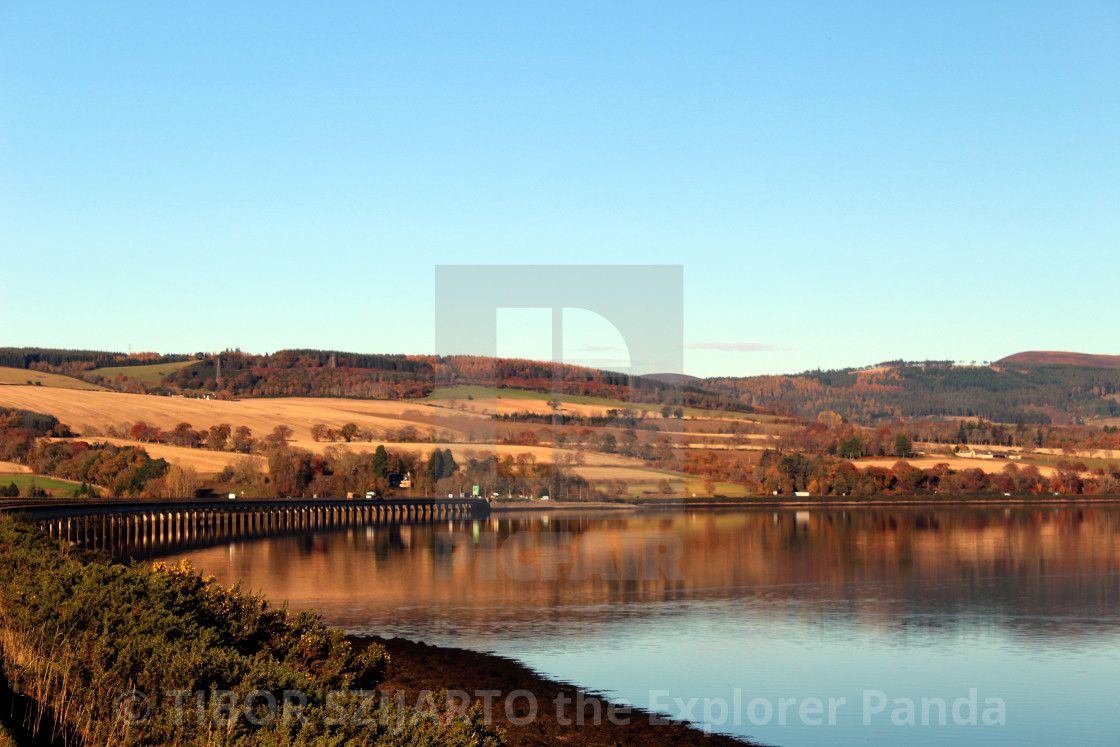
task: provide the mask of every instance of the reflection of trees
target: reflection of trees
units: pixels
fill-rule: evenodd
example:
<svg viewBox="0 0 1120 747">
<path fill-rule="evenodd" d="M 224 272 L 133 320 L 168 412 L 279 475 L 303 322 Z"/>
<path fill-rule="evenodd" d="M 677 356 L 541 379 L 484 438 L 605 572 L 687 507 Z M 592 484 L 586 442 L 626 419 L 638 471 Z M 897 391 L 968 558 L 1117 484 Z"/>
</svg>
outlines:
<svg viewBox="0 0 1120 747">
<path fill-rule="evenodd" d="M 368 601 L 474 621 L 540 621 L 550 615 L 586 615 L 606 621 L 624 613 L 639 618 L 680 613 L 681 606 L 657 604 L 668 600 L 737 600 L 749 615 L 790 615 L 837 624 L 860 622 L 899 632 L 954 627 L 957 615 L 982 618 L 1025 634 L 1067 633 L 1114 618 L 1120 592 L 1119 510 L 1110 508 L 1050 509 L 897 508 L 880 510 L 695 512 L 669 517 L 530 518 L 479 522 L 477 536 L 470 522 L 451 526 L 470 542 L 470 556 L 439 555 L 435 534 L 448 531 L 447 525 L 401 527 L 370 527 L 320 534 L 323 552 L 299 553 L 285 537 L 243 545 L 233 554 L 224 547 L 196 553 L 196 564 L 228 583 L 238 580 L 274 599 L 360 605 Z M 617 569 L 640 562 L 641 548 L 632 541 L 636 533 L 679 539 L 684 580 L 640 576 L 572 578 L 572 557 L 606 547 Z M 521 539 L 520 559 L 531 567 L 546 552 L 557 571 L 554 578 L 512 578 L 494 556 L 513 535 Z M 549 544 L 562 532 L 564 545 Z"/>
</svg>

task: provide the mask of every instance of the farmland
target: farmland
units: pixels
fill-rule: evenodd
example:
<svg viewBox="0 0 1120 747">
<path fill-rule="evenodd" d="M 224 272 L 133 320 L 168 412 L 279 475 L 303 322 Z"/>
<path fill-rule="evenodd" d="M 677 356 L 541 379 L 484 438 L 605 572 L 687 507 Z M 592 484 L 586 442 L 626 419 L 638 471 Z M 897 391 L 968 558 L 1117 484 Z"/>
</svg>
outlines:
<svg viewBox="0 0 1120 747">
<path fill-rule="evenodd" d="M 442 479 L 446 491 L 498 479 L 491 474 L 467 480 L 468 465 L 492 464 L 478 468 L 549 482 L 548 474 L 564 475 L 563 490 L 552 486 L 555 497 L 591 487 L 606 496 L 736 496 L 800 492 L 842 495 L 899 491 L 906 486 L 940 492 L 962 490 L 1089 492 L 1108 490 L 1120 480 L 1115 439 L 1100 438 L 1087 429 L 1047 432 L 1022 426 L 1013 432 L 997 424 L 959 420 L 901 421 L 876 429 L 859 428 L 828 412 L 815 422 L 696 408 L 628 404 L 622 400 L 589 396 L 563 396 L 557 406 L 547 391 L 458 386 L 440 390 L 428 397 L 384 399 L 291 396 L 232 399 L 228 394 L 162 395 L 18 385 L 0 387 L 0 407 L 50 414 L 73 430 L 73 440 L 143 448 L 152 457 L 194 471 L 201 480 L 257 480 L 256 489 L 275 490 L 264 478 L 278 470 L 271 457 L 300 461 L 303 475 L 320 475 L 312 491 L 329 494 L 343 489 L 329 480 L 334 471 L 368 463 L 379 444 L 395 455 L 395 475 L 428 473 L 438 454 L 454 460 L 453 471 L 423 482 L 430 490 Z M 991 450 L 993 443 L 1016 458 L 963 458 L 967 444 Z M 1093 448 L 1057 447 L 1066 432 Z M 233 430 L 244 432 L 240 446 L 226 441 Z M 156 373 L 179 362 L 142 368 Z M 554 425 L 554 414 L 564 415 L 562 424 Z M 899 454 L 911 454 L 900 467 Z M 1031 447 L 1007 443 L 1032 441 Z"/>
<path fill-rule="evenodd" d="M 105 432 L 109 426 L 140 421 L 166 429 L 174 428 L 178 423 L 186 422 L 197 428 L 205 428 L 222 423 L 248 427 L 256 434 L 263 436 L 282 423 L 292 428 L 296 439 L 311 441 L 311 426 L 320 422 L 338 426 L 351 421 L 362 427 L 381 431 L 399 428 L 407 424 L 423 434 L 433 431 L 442 411 L 423 404 L 406 400 L 362 400 L 311 398 L 254 399 L 231 401 L 104 392 L 97 392 L 12 386 L 0 390 L 0 405 L 52 414 L 82 434 Z"/>
<path fill-rule="evenodd" d="M 32 386 L 91 391 L 109 391 L 104 387 L 89 383 L 73 377 L 27 369 L 0 367 L 0 385 L 29 386 L 29 381 Z"/>
<path fill-rule="evenodd" d="M 451 403 L 455 406 L 480 412 L 499 413 L 518 411 L 551 412 L 554 396 L 551 392 L 507 389 L 469 385 L 436 388 L 425 400 L 429 402 Z M 563 394 L 558 412 L 566 414 L 577 414 L 601 416 L 609 410 L 632 410 L 652 415 L 659 415 L 663 405 L 583 395 Z M 761 413 L 719 412 L 693 407 L 681 407 L 682 415 L 692 418 L 712 418 L 766 422 L 773 420 L 774 416 Z"/>
<path fill-rule="evenodd" d="M 61 493 L 70 493 L 80 484 L 70 481 L 38 475 L 30 475 L 22 473 L 0 473 L 0 486 L 7 486 L 14 483 L 21 491 L 32 485 L 41 488 L 52 494 Z"/>
<path fill-rule="evenodd" d="M 148 365 L 107 367 L 94 369 L 92 373 L 110 380 L 114 380 L 119 376 L 136 379 L 151 386 L 159 385 L 165 377 L 197 362 L 193 360 Z"/>
<path fill-rule="evenodd" d="M 652 483 L 681 474 L 647 469 L 642 460 L 618 454 L 572 448 L 554 448 L 549 444 L 495 444 L 496 425 L 480 412 L 463 412 L 446 407 L 447 401 L 308 398 L 249 399 L 235 401 L 12 386 L 0 390 L 0 406 L 50 413 L 75 430 L 81 440 L 106 442 L 121 446 L 140 445 L 154 458 L 211 475 L 240 460 L 248 459 L 266 469 L 265 457 L 155 443 L 142 443 L 120 436 L 138 421 L 167 431 L 184 422 L 201 431 L 220 424 L 248 427 L 257 438 L 266 436 L 280 423 L 292 429 L 287 445 L 314 453 L 371 452 L 380 444 L 425 458 L 437 449 L 450 451 L 459 463 L 489 455 L 528 459 L 538 464 L 565 463 L 576 473 L 595 483 L 606 481 Z M 313 439 L 312 426 L 324 423 L 336 428 L 350 422 L 374 435 L 371 440 L 350 443 Z M 525 406 L 548 403 L 529 395 L 525 398 L 503 397 L 501 401 L 522 412 Z M 107 435 L 111 428 L 118 436 Z M 661 423 L 660 415 L 651 422 Z M 549 430 L 540 426 L 543 435 Z"/>
</svg>

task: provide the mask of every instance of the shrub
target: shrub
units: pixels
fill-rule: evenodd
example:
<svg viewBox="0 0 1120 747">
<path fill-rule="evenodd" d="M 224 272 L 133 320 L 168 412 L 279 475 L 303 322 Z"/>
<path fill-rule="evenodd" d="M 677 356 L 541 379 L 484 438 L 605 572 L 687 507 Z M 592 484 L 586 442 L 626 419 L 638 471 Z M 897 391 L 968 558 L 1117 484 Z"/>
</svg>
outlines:
<svg viewBox="0 0 1120 747">
<path fill-rule="evenodd" d="M 118 565 L 93 552 L 56 543 L 31 524 L 0 518 L 0 634 L 4 672 L 13 691 L 47 709 L 80 739 L 90 744 L 167 745 L 398 744 L 501 745 L 499 734 L 480 721 L 477 711 L 467 718 L 425 717 L 388 699 L 381 702 L 373 725 L 330 725 L 331 718 L 360 712 L 363 698 L 342 696 L 328 701 L 330 691 L 370 690 L 384 678 L 389 655 L 377 644 L 355 655 L 342 632 L 323 627 L 315 614 L 273 607 L 262 597 L 219 585 L 196 574 L 190 564 Z M 195 693 L 204 698 L 231 691 L 241 704 L 253 693 L 269 693 L 276 703 L 285 703 L 285 692 L 300 692 L 307 698 L 298 718 L 249 719 L 242 708 L 226 714 L 195 710 Z M 142 723 L 128 724 L 120 718 L 118 695 L 136 690 L 149 694 L 151 710 Z M 176 707 L 174 692 L 189 692 Z"/>
</svg>

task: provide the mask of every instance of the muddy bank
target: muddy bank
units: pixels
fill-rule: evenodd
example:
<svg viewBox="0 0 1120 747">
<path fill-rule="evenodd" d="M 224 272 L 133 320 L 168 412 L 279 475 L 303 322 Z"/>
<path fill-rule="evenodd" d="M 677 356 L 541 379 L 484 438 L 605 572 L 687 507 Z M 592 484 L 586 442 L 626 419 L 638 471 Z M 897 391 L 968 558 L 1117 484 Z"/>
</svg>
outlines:
<svg viewBox="0 0 1120 747">
<path fill-rule="evenodd" d="M 562 744 L 589 747 L 603 745 L 667 746 L 674 745 L 716 747 L 750 744 L 727 736 L 708 734 L 680 723 L 669 722 L 638 709 L 623 709 L 576 687 L 542 677 L 516 661 L 504 657 L 448 647 L 438 647 L 399 638 L 350 638 L 356 649 L 375 641 L 384 646 L 392 657 L 385 681 L 377 689 L 391 692 L 404 691 L 407 703 L 414 704 L 422 690 L 457 690 L 467 693 L 478 703 L 487 698 L 483 691 L 491 691 L 490 721 L 505 731 L 505 742 L 513 747 Z M 523 693 L 531 693 L 537 708 L 530 710 L 530 701 Z M 580 703 L 584 714 L 581 726 L 576 708 Z M 515 690 L 524 692 L 511 698 Z"/>
</svg>

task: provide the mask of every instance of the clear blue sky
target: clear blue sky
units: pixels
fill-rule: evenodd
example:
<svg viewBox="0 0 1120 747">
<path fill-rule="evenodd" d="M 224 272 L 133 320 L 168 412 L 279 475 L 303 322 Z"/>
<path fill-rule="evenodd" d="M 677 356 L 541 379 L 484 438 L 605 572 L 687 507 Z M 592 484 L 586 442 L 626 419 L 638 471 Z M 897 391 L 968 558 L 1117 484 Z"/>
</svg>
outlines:
<svg viewBox="0 0 1120 747">
<path fill-rule="evenodd" d="M 993 359 L 1027 348 L 1120 353 L 1120 2 L 566 3 L 0 3 L 0 344 L 190 352 L 237 347 L 258 352 L 309 346 L 364 351 L 423 353 L 433 350 L 433 278 L 435 264 L 680 264 L 685 270 L 686 371 L 697 375 L 779 373 L 905 358 Z M 614 330 L 591 322 L 566 333 L 570 354 L 590 361 L 620 359 Z M 533 355 L 548 332 L 539 315 L 512 313 L 503 324 L 502 353 Z"/>
</svg>

